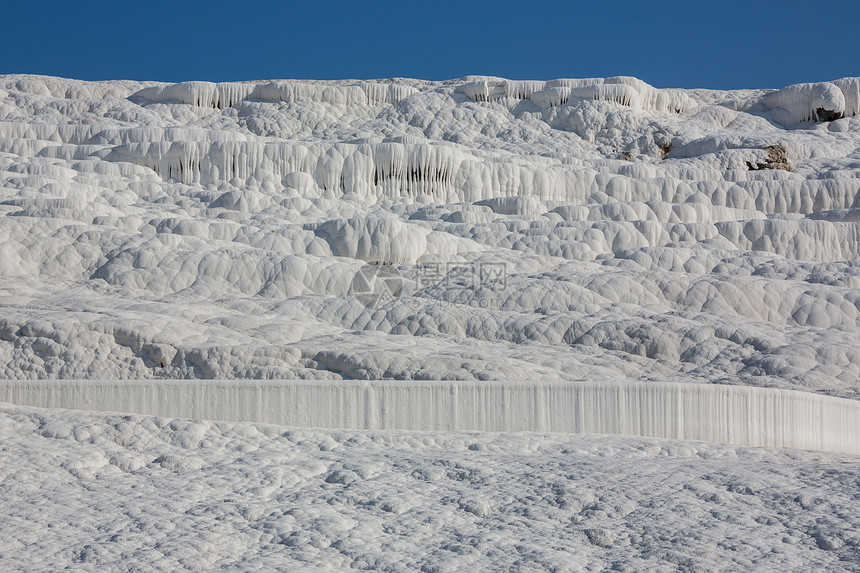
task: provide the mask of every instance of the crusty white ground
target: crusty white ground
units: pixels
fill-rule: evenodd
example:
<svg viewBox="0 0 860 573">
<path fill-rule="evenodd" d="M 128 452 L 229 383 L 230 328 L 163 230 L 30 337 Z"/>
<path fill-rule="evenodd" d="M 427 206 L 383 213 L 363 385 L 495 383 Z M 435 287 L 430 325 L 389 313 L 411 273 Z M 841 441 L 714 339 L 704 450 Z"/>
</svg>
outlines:
<svg viewBox="0 0 860 573">
<path fill-rule="evenodd" d="M 399 79 L 377 81 L 208 83 L 96 82 L 0 75 L 0 379 L 245 379 L 674 380 L 788 388 L 851 398 L 860 396 L 860 79 L 851 78 L 770 90 L 658 90 L 635 78 L 520 82 L 482 76 L 439 82 Z M 0 570 L 267 570 L 305 567 L 410 570 L 709 570 L 857 570 L 859 485 L 857 458 L 619 437 L 313 431 L 6 408 L 0 422 Z M 397 278 L 400 288 L 379 299 L 378 268 Z"/>
<path fill-rule="evenodd" d="M 92 82 L 18 75 L 0 77 L 0 378 L 128 379 L 173 378 L 461 379 L 468 380 L 677 379 L 799 389 L 853 398 L 860 396 L 860 82 L 857 78 L 777 90 L 658 90 L 634 78 L 516 82 L 482 76 L 435 83 L 417 80 L 256 82 L 251 84 Z M 354 279 L 381 266 L 402 279 L 401 290 L 369 307 Z"/>
<path fill-rule="evenodd" d="M 860 570 L 860 465 L 856 457 L 796 451 L 730 447 L 706 443 L 589 435 L 331 431 L 1 406 L 0 413 L 0 562 L 6 571 L 107 570 L 265 571 L 318 567 L 327 569 L 539 571 L 744 570 Z"/>
</svg>

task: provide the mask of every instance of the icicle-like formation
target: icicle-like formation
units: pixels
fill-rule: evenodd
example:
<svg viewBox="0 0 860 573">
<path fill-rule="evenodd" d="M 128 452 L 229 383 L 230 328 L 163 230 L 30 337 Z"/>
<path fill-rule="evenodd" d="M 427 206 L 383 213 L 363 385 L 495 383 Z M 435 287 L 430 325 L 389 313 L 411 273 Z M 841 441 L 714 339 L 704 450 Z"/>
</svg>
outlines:
<svg viewBox="0 0 860 573">
<path fill-rule="evenodd" d="M 545 88 L 554 88 L 558 87 L 563 88 L 567 88 L 580 87 L 599 84 L 605 81 L 603 78 L 561 78 L 557 79 L 546 81 Z"/>
<path fill-rule="evenodd" d="M 270 82 L 256 86 L 248 98 L 254 100 L 279 102 L 316 102 L 334 105 L 367 105 L 367 96 L 364 90 L 359 86 L 330 86 L 318 84 L 295 82 Z"/>
<path fill-rule="evenodd" d="M 161 141 L 132 143 L 114 146 L 104 157 L 107 161 L 129 162 L 152 169 L 160 178 L 189 184 L 220 185 L 227 183 L 244 186 L 270 181 L 278 190 L 288 186 L 287 177 L 293 173 L 305 173 L 314 183 L 316 192 L 357 195 L 377 199 L 420 199 L 438 203 L 484 200 L 491 197 L 532 196 L 543 200 L 584 201 L 595 193 L 602 194 L 602 201 L 648 201 L 657 198 L 664 201 L 682 203 L 696 193 L 715 206 L 758 210 L 763 212 L 807 214 L 819 210 L 851 208 L 860 200 L 860 182 L 852 178 L 800 181 L 743 181 L 734 183 L 718 180 L 711 184 L 704 182 L 689 184 L 680 179 L 657 177 L 653 167 L 624 163 L 602 174 L 593 169 L 479 158 L 451 145 L 418 143 L 340 144 L 307 144 L 253 141 L 171 141 L 167 138 Z M 0 140 L 2 148 L 44 154 L 41 150 L 46 144 L 20 139 Z"/>
<path fill-rule="evenodd" d="M 127 161 L 150 168 L 162 177 L 186 183 L 217 184 L 233 181 L 246 182 L 252 177 L 258 181 L 271 180 L 280 188 L 285 176 L 296 171 L 311 174 L 319 190 L 343 193 L 356 193 L 362 196 L 397 198 L 423 195 L 434 196 L 440 200 L 457 197 L 465 184 L 459 170 L 461 163 L 468 157 L 455 147 L 442 145 L 389 143 L 350 145 L 295 144 L 242 141 L 228 142 L 161 141 L 157 142 L 127 144 L 114 147 L 106 158 L 110 161 Z"/>
<path fill-rule="evenodd" d="M 274 102 L 316 102 L 334 105 L 370 105 L 386 103 L 395 103 L 418 91 L 407 85 L 372 82 L 362 82 L 356 85 L 329 85 L 306 82 L 290 81 L 267 82 L 259 84 L 241 83 L 216 83 L 197 81 L 192 81 L 147 88 L 135 93 L 131 98 L 152 102 L 176 101 L 196 106 L 226 109 L 245 99 Z"/>
<path fill-rule="evenodd" d="M 418 92 L 416 88 L 408 85 L 387 83 L 371 82 L 363 82 L 359 84 L 364 91 L 370 104 L 394 104 Z"/>
<path fill-rule="evenodd" d="M 631 435 L 728 443 L 744 446 L 778 447 L 860 454 L 860 402 L 804 392 L 722 385 L 613 381 L 546 383 L 517 382 L 331 381 L 172 381 L 73 382 L 57 381 L 12 381 L 0 383 L 0 400 L 22 405 L 51 408 L 107 410 L 179 418 L 256 422 L 303 427 L 346 428 L 370 430 L 475 431 L 509 432 L 514 431 L 560 432 Z"/>
<path fill-rule="evenodd" d="M 671 113 L 681 113 L 689 109 L 696 107 L 696 104 L 684 90 L 671 88 L 657 90 L 656 98 L 653 104 L 655 111 L 667 111 Z"/>
<path fill-rule="evenodd" d="M 763 102 L 771 112 L 774 120 L 781 124 L 788 125 L 809 121 L 830 121 L 843 117 L 846 112 L 846 99 L 842 89 L 833 82 L 821 82 L 790 85 L 769 94 L 763 98 Z M 846 91 L 851 91 L 851 84 L 849 80 L 841 80 L 846 87 Z M 856 105 L 854 99 L 852 106 Z"/>
<path fill-rule="evenodd" d="M 860 77 L 852 77 L 835 80 L 831 83 L 835 85 L 842 91 L 845 101 L 845 106 L 844 115 L 848 117 L 860 115 Z"/>
<path fill-rule="evenodd" d="M 565 104 L 570 100 L 572 90 L 582 88 L 560 87 L 551 87 L 532 94 L 531 101 L 542 108 L 557 107 Z M 587 89 L 594 86 L 583 86 Z"/>
<path fill-rule="evenodd" d="M 526 80 L 522 81 L 506 80 L 504 87 L 506 96 L 517 99 L 529 99 L 534 93 L 544 89 L 546 85 L 546 82 L 540 81 Z"/>
<path fill-rule="evenodd" d="M 176 101 L 196 106 L 223 109 L 231 106 L 247 97 L 254 89 L 254 84 L 236 83 L 215 83 L 200 81 L 185 82 L 154 87 L 144 89 L 134 94 L 133 98 L 146 100 L 152 102 Z"/>
<path fill-rule="evenodd" d="M 486 102 L 505 96 L 505 88 L 504 81 L 498 80 L 477 80 L 461 85 L 456 90 L 465 94 L 467 98 L 475 101 Z"/>
<path fill-rule="evenodd" d="M 277 188 L 283 188 L 286 175 L 295 172 L 309 173 L 320 191 L 383 199 L 422 198 L 435 202 L 475 201 L 497 196 L 532 195 L 542 199 L 564 200 L 585 199 L 583 181 L 595 182 L 595 172 L 507 161 L 486 161 L 470 156 L 458 148 L 446 145 L 385 143 L 379 144 L 313 144 L 309 145 L 244 141 L 196 142 L 190 141 L 162 142 L 117 145 L 104 157 L 108 161 L 131 162 L 154 170 L 160 177 L 190 184 L 221 184 L 227 182 L 238 185 L 270 180 Z M 608 185 L 611 177 L 599 182 L 600 187 Z"/>
<path fill-rule="evenodd" d="M 642 109 L 642 103 L 639 93 L 634 87 L 624 84 L 594 84 L 579 87 L 565 88 L 552 88 L 533 94 L 531 99 L 540 107 L 547 107 L 563 105 L 572 99 L 588 99 L 610 101 L 635 109 Z"/>
<path fill-rule="evenodd" d="M 507 97 L 518 99 L 530 99 L 540 107 L 545 108 L 563 105 L 571 99 L 595 99 L 615 102 L 636 109 L 640 109 L 680 113 L 696 105 L 683 90 L 659 90 L 636 78 L 623 76 L 609 78 L 577 79 L 559 79 L 546 82 L 481 79 L 461 85 L 458 90 L 472 100 L 485 102 Z"/>
</svg>

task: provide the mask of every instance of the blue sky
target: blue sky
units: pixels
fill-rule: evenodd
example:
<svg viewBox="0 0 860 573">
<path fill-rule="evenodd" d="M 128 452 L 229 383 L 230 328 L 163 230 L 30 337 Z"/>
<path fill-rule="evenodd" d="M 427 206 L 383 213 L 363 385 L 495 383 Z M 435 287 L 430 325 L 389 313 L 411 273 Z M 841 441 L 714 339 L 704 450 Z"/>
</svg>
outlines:
<svg viewBox="0 0 860 573">
<path fill-rule="evenodd" d="M 380 78 L 400 76 L 439 80 L 474 74 L 496 75 L 516 79 L 634 75 L 658 87 L 712 88 L 777 87 L 792 83 L 860 75 L 860 2 L 813 3 L 792 1 L 724 0 L 717 2 L 564 2 L 491 1 L 351 2 L 337 0 L 297 2 L 253 1 L 241 2 L 123 1 L 63 1 L 18 0 L 3 6 L 0 27 L 0 73 L 32 73 L 93 80 L 106 79 L 198 80 L 223 81 L 284 78 Z"/>
</svg>

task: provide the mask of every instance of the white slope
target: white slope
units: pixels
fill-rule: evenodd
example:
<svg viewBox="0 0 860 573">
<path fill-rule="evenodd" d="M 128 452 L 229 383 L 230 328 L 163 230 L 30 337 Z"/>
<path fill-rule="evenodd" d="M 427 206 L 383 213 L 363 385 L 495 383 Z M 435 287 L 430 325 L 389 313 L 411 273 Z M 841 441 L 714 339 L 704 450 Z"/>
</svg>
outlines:
<svg viewBox="0 0 860 573">
<path fill-rule="evenodd" d="M 856 457 L 785 450 L 748 449 L 695 442 L 576 435 L 327 431 L 175 419 L 41 410 L 4 406 L 0 408 L 0 561 L 6 571 L 99 571 L 130 570 L 241 571 L 370 569 L 388 571 L 602 571 L 822 571 L 855 570 L 860 564 L 860 512 L 856 511 L 859 471 Z"/>
<path fill-rule="evenodd" d="M 671 441 L 667 437 L 856 452 L 860 363 L 860 78 L 773 89 L 731 91 L 659 89 L 629 77 L 524 81 L 478 76 L 448 81 L 267 81 L 236 83 L 87 82 L 35 76 L 0 76 L 0 370 L 3 398 L 56 407 L 152 408 L 155 413 L 380 428 L 476 428 L 652 433 L 660 438 L 415 431 L 301 430 L 249 424 L 1 407 L 0 420 L 0 564 L 10 570 L 216 569 L 245 571 L 308 567 L 404 570 L 832 570 L 858 568 L 857 456 Z M 202 378 L 307 379 L 289 383 L 176 381 Z"/>
<path fill-rule="evenodd" d="M 270 81 L 233 84 L 78 81 L 36 76 L 1 76 L 0 98 L 0 378 L 180 378 L 601 379 L 691 380 L 798 389 L 856 398 L 860 389 L 860 182 L 858 79 L 854 78 L 768 90 L 662 90 L 630 77 L 522 82 L 479 76 L 438 83 L 403 79 L 340 82 Z"/>
</svg>

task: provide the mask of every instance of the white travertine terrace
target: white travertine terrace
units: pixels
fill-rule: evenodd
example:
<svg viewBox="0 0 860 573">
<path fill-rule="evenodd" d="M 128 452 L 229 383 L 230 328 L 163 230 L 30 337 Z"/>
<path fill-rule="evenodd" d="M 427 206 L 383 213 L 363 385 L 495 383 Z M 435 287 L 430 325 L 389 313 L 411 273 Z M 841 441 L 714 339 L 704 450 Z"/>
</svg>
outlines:
<svg viewBox="0 0 860 573">
<path fill-rule="evenodd" d="M 29 406 L 133 413 L 166 417 L 276 424 L 281 426 L 370 430 L 518 432 L 554 432 L 585 434 L 612 434 L 714 442 L 742 446 L 789 448 L 860 455 L 860 401 L 828 397 L 804 392 L 712 384 L 642 383 L 631 381 L 557 382 L 417 381 L 281 381 L 127 380 L 123 381 L 9 381 L 0 383 L 0 401 Z"/>
<path fill-rule="evenodd" d="M 428 570 L 841 570 L 858 566 L 857 458 L 860 422 L 860 78 L 847 78 L 767 90 L 659 89 L 631 77 L 524 81 L 482 76 L 439 82 L 404 79 L 219 83 L 92 82 L 19 75 L 0 78 L 0 380 L 0 430 L 0 562 L 5 570 Z"/>
<path fill-rule="evenodd" d="M 857 78 L 767 90 L 730 91 L 658 89 L 632 77 L 523 81 L 477 76 L 443 82 L 400 79 L 365 81 L 268 81 L 232 83 L 87 82 L 35 76 L 3 76 L 0 81 L 0 378 L 268 378 L 632 380 L 698 381 L 796 389 L 856 399 L 860 390 L 860 177 Z M 381 265 L 401 278 L 396 295 L 377 308 L 356 297 L 355 276 L 367 265 Z M 482 284 L 482 269 L 492 268 L 505 278 L 503 285 Z"/>
</svg>

